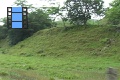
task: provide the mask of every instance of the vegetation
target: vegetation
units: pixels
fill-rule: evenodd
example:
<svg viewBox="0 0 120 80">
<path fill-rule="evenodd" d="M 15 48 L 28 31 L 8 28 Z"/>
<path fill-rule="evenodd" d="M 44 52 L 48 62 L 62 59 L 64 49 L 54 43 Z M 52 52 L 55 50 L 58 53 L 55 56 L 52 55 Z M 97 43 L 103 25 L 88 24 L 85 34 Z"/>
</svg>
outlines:
<svg viewBox="0 0 120 80">
<path fill-rule="evenodd" d="M 106 16 L 109 22 L 110 23 L 114 25 L 116 25 L 120 24 L 120 17 L 119 19 L 120 15 L 119 16 L 120 10 L 119 11 L 120 6 L 120 1 L 119 0 L 115 0 L 110 4 L 112 8 L 109 8 L 106 13 Z M 114 14 L 114 15 L 113 16 L 113 14 Z"/>
<path fill-rule="evenodd" d="M 29 37 L 34 33 L 38 31 L 46 28 L 50 28 L 52 26 L 52 22 L 50 18 L 49 20 L 49 15 L 43 11 L 44 10 L 34 8 L 32 5 L 27 5 L 26 3 L 28 2 L 25 0 L 17 0 L 13 3 L 18 6 L 22 6 L 26 7 L 31 8 L 31 12 L 29 14 L 28 12 L 29 25 L 28 23 L 29 29 L 25 30 L 27 29 L 20 29 L 22 30 L 18 29 L 8 29 L 10 30 L 6 29 L 7 25 L 6 18 L 3 18 L 3 22 L 4 24 L 2 29 L 1 30 L 3 31 L 0 31 L 4 34 L 0 36 L 2 37 L 0 38 L 4 38 L 8 37 L 5 35 L 8 35 L 9 39 L 9 43 L 10 45 L 14 45 L 23 40 Z"/>
<path fill-rule="evenodd" d="M 68 0 L 66 1 L 64 6 L 62 7 L 59 6 L 55 7 L 54 6 L 50 7 L 45 7 L 35 8 L 31 5 L 33 4 L 28 4 L 27 5 L 26 0 L 16 0 L 15 3 L 16 5 L 27 6 L 31 9 L 29 13 L 28 12 L 29 24 L 29 28 L 27 29 L 7 29 L 7 25 L 6 18 L 3 18 L 4 25 L 0 27 L 0 80 L 58 80 L 62 79 L 67 80 L 106 80 L 106 77 L 105 72 L 107 67 L 112 67 L 117 68 L 118 73 L 120 73 L 120 63 L 119 65 L 120 57 L 119 59 L 120 53 L 120 30 L 119 25 L 120 23 L 118 17 L 119 19 L 119 4 L 120 6 L 119 0 L 114 0 L 111 4 L 111 8 L 107 8 L 106 11 L 103 7 L 103 2 L 102 0 Z M 104 18 L 100 20 L 91 19 L 91 14 L 96 14 L 100 15 L 104 13 Z M 52 19 L 51 18 L 50 14 L 51 15 L 61 16 L 62 20 L 60 21 L 56 21 Z M 63 11 L 68 10 L 68 14 L 64 15 L 62 12 Z M 77 10 L 81 12 L 81 16 L 80 14 L 74 11 Z M 57 23 L 56 27 L 53 27 L 53 23 Z M 86 13 L 83 13 L 84 9 L 82 8 L 86 8 Z M 79 9 L 78 5 L 80 5 L 82 9 Z M 76 27 L 76 23 L 80 22 L 80 26 L 78 23 Z M 75 23 L 75 24 L 70 24 L 70 22 Z M 79 1 L 81 1 L 81 6 L 79 2 Z M 75 14 L 72 17 L 71 14 Z M 112 23 L 110 24 L 108 26 L 108 23 Z M 10 44 L 14 46 L 12 46 L 8 45 Z M 68 9 L 65 7 L 68 6 Z M 116 12 L 115 16 L 113 13 L 115 13 Z M 112 25 L 117 25 L 117 28 L 116 26 Z M 71 4 L 73 5 L 68 5 Z"/>
<path fill-rule="evenodd" d="M 95 26 L 97 27 L 92 27 L 88 28 L 85 30 L 82 28 L 77 27 L 66 31 L 61 27 L 59 28 L 46 29 L 41 31 L 39 31 L 32 36 L 28 38 L 14 46 L 4 49 L 1 48 L 2 51 L 0 57 L 1 63 L 0 61 L 1 67 L 2 68 L 3 66 L 5 70 L 2 70 L 6 73 L 10 74 L 9 69 L 11 69 L 14 74 L 10 75 L 16 76 L 18 75 L 17 79 L 18 77 L 19 79 L 19 75 L 24 74 L 23 76 L 29 77 L 29 75 L 33 75 L 38 74 L 40 78 L 42 76 L 47 76 L 47 78 L 56 78 L 68 80 L 67 79 L 73 80 L 78 79 L 85 80 L 89 78 L 93 80 L 105 80 L 105 75 L 104 73 L 107 67 L 111 66 L 119 69 L 119 62 L 120 50 L 119 52 L 120 46 L 119 48 L 120 42 L 119 43 L 120 38 L 120 34 L 119 36 L 114 30 L 113 32 L 109 31 L 110 27 L 99 27 Z M 30 71 L 29 74 L 25 71 Z M 111 43 L 109 43 L 109 40 L 111 40 Z M 16 72 L 14 71 L 17 70 Z"/>
<path fill-rule="evenodd" d="M 101 0 L 67 0 L 65 4 L 65 6 L 68 12 L 68 17 L 70 21 L 72 24 L 81 25 L 86 25 L 87 21 L 87 20 L 91 19 L 91 15 L 95 14 L 99 15 L 102 14 L 103 10 L 103 1 Z"/>
</svg>

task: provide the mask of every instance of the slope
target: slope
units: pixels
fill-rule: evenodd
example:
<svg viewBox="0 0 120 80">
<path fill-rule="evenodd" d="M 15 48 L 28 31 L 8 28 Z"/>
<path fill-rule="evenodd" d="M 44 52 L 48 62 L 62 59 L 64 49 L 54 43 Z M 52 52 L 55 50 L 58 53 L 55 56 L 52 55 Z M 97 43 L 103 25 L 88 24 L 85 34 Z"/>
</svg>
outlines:
<svg viewBox="0 0 120 80">
<path fill-rule="evenodd" d="M 63 28 L 55 28 L 47 29 L 40 31 L 39 31 L 32 36 L 27 39 L 23 41 L 22 41 L 16 45 L 7 50 L 9 54 L 27 55 L 32 55 L 49 56 L 67 56 L 82 55 L 86 55 L 91 56 L 89 55 L 101 56 L 99 55 L 106 56 L 116 56 L 113 54 L 119 55 L 120 51 L 119 52 L 120 46 L 120 38 L 119 33 L 115 32 L 115 30 L 111 31 L 113 29 L 107 26 L 105 27 L 90 27 L 86 29 L 76 27 L 72 29 L 73 28 L 67 28 L 70 29 L 65 31 Z"/>
<path fill-rule="evenodd" d="M 57 80 L 56 77 L 60 79 L 69 80 L 106 80 L 105 78 L 105 74 L 104 74 L 107 67 L 113 67 L 118 68 L 118 72 L 120 72 L 120 63 L 119 65 L 120 57 L 119 59 L 120 53 L 120 41 L 120 33 L 115 31 L 116 30 L 109 26 L 100 27 L 100 26 L 92 26 L 85 29 L 81 27 L 69 27 L 65 29 L 61 27 L 52 28 L 39 31 L 32 36 L 23 41 L 19 42 L 17 45 L 3 49 L 0 55 L 0 70 L 2 70 L 2 72 L 0 72 L 0 76 L 3 75 L 7 75 L 5 74 L 11 75 L 16 78 L 19 79 L 21 78 L 27 80 L 31 78 L 32 78 L 32 80 L 36 79 L 41 80 L 47 80 L 49 79 L 44 79 L 40 77 L 38 79 L 35 73 L 39 74 L 37 75 L 47 76 L 47 78 L 52 78 L 48 80 Z"/>
</svg>

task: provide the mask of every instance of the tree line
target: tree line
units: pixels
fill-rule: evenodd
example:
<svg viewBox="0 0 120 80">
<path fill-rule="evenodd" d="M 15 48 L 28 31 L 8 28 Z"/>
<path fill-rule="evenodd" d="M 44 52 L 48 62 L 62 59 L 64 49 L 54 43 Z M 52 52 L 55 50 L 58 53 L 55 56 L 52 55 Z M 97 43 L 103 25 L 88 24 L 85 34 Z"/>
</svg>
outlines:
<svg viewBox="0 0 120 80">
<path fill-rule="evenodd" d="M 16 0 L 14 3 L 14 5 L 24 7 L 29 7 L 27 8 L 31 11 L 29 12 L 28 13 L 28 22 L 29 28 L 27 29 L 7 29 L 7 19 L 6 17 L 1 19 L 4 24 L 3 26 L 0 26 L 0 39 L 5 39 L 8 35 L 10 45 L 14 45 L 32 35 L 36 32 L 43 29 L 48 28 L 55 27 L 57 25 L 55 21 L 56 17 L 59 16 L 60 16 L 63 23 L 64 27 L 66 27 L 65 22 L 67 21 L 74 25 L 78 26 L 82 25 L 86 26 L 87 25 L 87 21 L 91 19 L 92 15 L 103 16 L 104 16 L 103 21 L 106 20 L 105 24 L 118 25 L 120 24 L 120 1 L 118 0 L 114 0 L 111 4 L 110 2 L 110 7 L 106 8 L 103 7 L 104 1 L 102 0 L 66 0 L 64 4 L 65 5 L 61 7 L 59 3 L 57 7 L 55 6 L 53 6 L 49 7 L 45 6 L 37 8 L 36 8 L 31 4 L 27 4 L 27 1 L 25 0 Z M 51 17 L 52 15 L 56 16 L 52 18 Z M 50 0 L 46 0 L 49 2 L 50 2 Z M 52 4 L 57 4 L 53 2 Z M 66 14 L 62 14 L 65 12 L 66 12 Z"/>
</svg>

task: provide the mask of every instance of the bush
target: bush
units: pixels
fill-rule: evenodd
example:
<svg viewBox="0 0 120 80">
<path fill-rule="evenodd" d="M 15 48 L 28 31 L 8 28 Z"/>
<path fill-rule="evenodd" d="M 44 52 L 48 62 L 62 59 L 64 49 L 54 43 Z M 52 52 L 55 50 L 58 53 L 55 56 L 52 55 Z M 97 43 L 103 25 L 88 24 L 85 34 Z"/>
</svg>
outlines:
<svg viewBox="0 0 120 80">
<path fill-rule="evenodd" d="M 9 29 L 8 31 L 7 26 L 7 21 L 6 23 L 7 19 L 6 17 L 2 19 L 3 23 L 4 23 L 3 27 L 0 27 L 0 31 L 1 35 L 0 33 L 0 39 L 3 39 L 7 37 L 8 34 L 9 39 L 9 43 L 10 45 L 14 45 L 23 40 L 26 39 L 26 38 L 31 36 L 31 35 L 39 30 L 45 29 L 46 28 L 50 28 L 52 25 L 52 21 L 49 17 L 49 15 L 44 12 L 44 11 L 40 9 L 36 9 L 36 10 L 29 13 L 28 14 L 28 21 L 29 19 L 28 24 L 28 28 L 30 29 Z"/>
<path fill-rule="evenodd" d="M 6 27 L 0 26 L 0 39 L 5 39 L 7 37 L 8 29 Z"/>
<path fill-rule="evenodd" d="M 29 37 L 33 34 L 33 30 L 29 29 L 13 29 L 9 30 L 9 34 L 8 32 L 9 37 L 10 45 L 14 45 L 23 40 Z"/>
</svg>

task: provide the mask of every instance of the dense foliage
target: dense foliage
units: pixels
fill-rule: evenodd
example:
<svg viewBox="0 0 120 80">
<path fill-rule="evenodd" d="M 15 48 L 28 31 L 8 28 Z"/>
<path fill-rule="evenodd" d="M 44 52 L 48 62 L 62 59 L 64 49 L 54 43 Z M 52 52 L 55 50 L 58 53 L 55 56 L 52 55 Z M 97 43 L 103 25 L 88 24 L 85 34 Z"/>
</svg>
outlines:
<svg viewBox="0 0 120 80">
<path fill-rule="evenodd" d="M 63 7 L 59 6 L 61 5 L 59 3 L 58 6 L 44 7 L 36 8 L 31 4 L 27 4 L 27 1 L 25 0 L 16 0 L 13 4 L 17 6 L 28 7 L 29 10 L 28 15 L 28 29 L 7 29 L 7 19 L 6 17 L 2 19 L 2 22 L 5 24 L 2 26 L 0 26 L 0 39 L 3 39 L 7 37 L 8 36 L 10 44 L 10 45 L 14 45 L 30 36 L 34 33 L 38 31 L 39 30 L 47 28 L 52 28 L 50 27 L 56 26 L 55 20 L 57 16 L 60 16 L 65 28 L 65 21 L 70 22 L 70 23 L 78 26 L 81 25 L 87 25 L 85 24 L 92 25 L 98 25 L 100 21 L 100 23 L 108 24 L 109 23 L 113 25 L 117 25 L 120 24 L 120 1 L 118 0 L 114 0 L 110 5 L 111 7 L 106 9 L 106 13 L 105 10 L 103 7 L 103 0 L 66 0 L 66 1 Z M 97 16 L 104 15 L 106 16 L 101 20 L 97 21 L 91 19 L 92 14 L 93 15 L 99 15 Z M 52 0 L 47 0 L 48 2 L 52 2 L 49 4 L 56 4 L 53 2 L 50 1 Z M 52 18 L 51 17 L 51 16 L 56 16 Z M 66 14 L 63 13 L 65 12 Z M 105 11 L 105 15 L 104 13 Z"/>
<path fill-rule="evenodd" d="M 103 3 L 105 3 L 101 0 L 67 0 L 65 4 L 65 6 L 68 12 L 68 17 L 70 21 L 72 24 L 81 25 L 86 25 L 87 21 L 88 20 L 92 18 L 90 17 L 94 14 L 98 14 L 98 15 L 102 14 L 103 10 Z"/>
<path fill-rule="evenodd" d="M 29 19 L 28 23 L 29 21 L 28 26 L 30 28 L 26 29 L 6 29 L 7 27 L 7 20 L 6 18 L 2 18 L 4 19 L 2 20 L 4 24 L 3 27 L 0 28 L 1 31 L 2 29 L 1 33 L 2 31 L 2 35 L 0 35 L 0 38 L 4 38 L 7 37 L 8 34 L 10 45 L 14 45 L 30 36 L 35 32 L 39 30 L 51 27 L 52 22 L 50 18 L 49 20 L 49 15 L 42 10 L 40 9 L 35 8 L 31 5 L 27 5 L 26 3 L 28 2 L 25 0 L 17 0 L 13 3 L 18 6 L 28 7 L 28 9 L 31 8 L 29 13 L 28 14 L 28 21 Z"/>
<path fill-rule="evenodd" d="M 53 25 L 51 24 L 52 22 L 50 18 L 49 20 L 49 15 L 44 12 L 44 11 L 40 9 L 36 9 L 36 10 L 28 14 L 28 19 L 29 21 L 28 22 L 29 28 L 34 30 L 34 32 L 35 32 L 42 29 L 49 28 Z"/>
<path fill-rule="evenodd" d="M 115 0 L 110 4 L 111 6 L 112 7 L 108 9 L 106 13 L 106 18 L 107 18 L 109 23 L 115 25 L 116 25 L 120 24 L 120 0 Z"/>
</svg>

